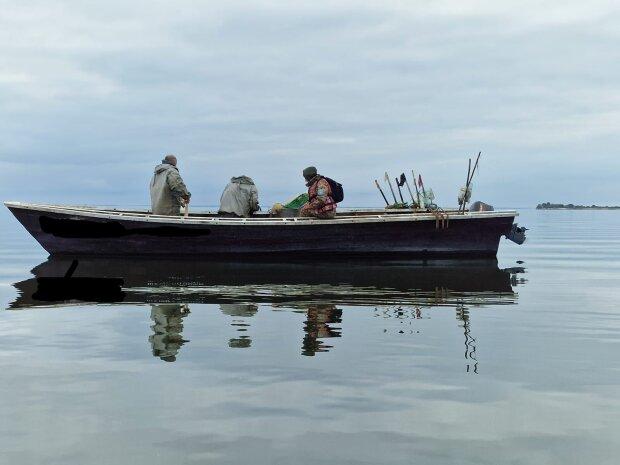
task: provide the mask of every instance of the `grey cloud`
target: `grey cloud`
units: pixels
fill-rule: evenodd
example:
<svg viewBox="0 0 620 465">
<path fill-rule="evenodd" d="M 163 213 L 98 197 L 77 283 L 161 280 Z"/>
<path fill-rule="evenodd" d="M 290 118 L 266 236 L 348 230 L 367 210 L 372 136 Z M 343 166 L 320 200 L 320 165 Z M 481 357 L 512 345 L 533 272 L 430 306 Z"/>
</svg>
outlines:
<svg viewBox="0 0 620 465">
<path fill-rule="evenodd" d="M 0 114 L 0 155 L 6 177 L 0 188 L 3 197 L 13 196 L 18 186 L 24 199 L 72 201 L 70 193 L 79 190 L 81 202 L 146 203 L 146 184 L 152 167 L 165 152 L 177 152 L 194 196 L 202 204 L 215 204 L 224 181 L 241 170 L 255 177 L 265 198 L 274 201 L 304 188 L 298 171 L 310 162 L 346 184 L 349 205 L 380 204 L 371 182 L 387 169 L 394 173 L 413 168 L 427 176 L 443 204 L 453 204 L 469 156 L 481 149 L 485 153 L 476 189 L 488 202 L 523 206 L 547 199 L 609 203 L 620 200 L 613 174 L 619 166 L 612 148 L 618 145 L 617 127 L 620 123 L 616 27 L 620 13 L 610 2 L 548 4 L 533 16 L 526 5 L 478 1 L 471 7 L 453 1 L 418 7 L 405 2 L 370 3 L 342 2 L 332 7 L 303 4 L 287 7 L 269 1 L 250 7 L 237 3 L 203 5 L 183 1 L 172 7 L 157 3 L 79 3 L 42 4 L 7 8 L 2 21 L 0 102 L 6 110 Z M 596 189 L 589 192 L 561 180 L 577 173 Z M 46 175 L 61 165 L 63 180 Z"/>
</svg>

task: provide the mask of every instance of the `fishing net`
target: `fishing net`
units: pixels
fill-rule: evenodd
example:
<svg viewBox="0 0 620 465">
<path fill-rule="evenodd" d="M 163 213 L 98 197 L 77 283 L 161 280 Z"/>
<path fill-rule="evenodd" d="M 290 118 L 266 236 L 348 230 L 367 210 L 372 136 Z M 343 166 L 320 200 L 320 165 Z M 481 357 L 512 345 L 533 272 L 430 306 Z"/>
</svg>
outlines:
<svg viewBox="0 0 620 465">
<path fill-rule="evenodd" d="M 308 202 L 309 198 L 307 193 L 303 193 L 288 201 L 288 203 L 284 204 L 284 208 L 291 209 L 300 209 L 304 204 Z"/>
</svg>

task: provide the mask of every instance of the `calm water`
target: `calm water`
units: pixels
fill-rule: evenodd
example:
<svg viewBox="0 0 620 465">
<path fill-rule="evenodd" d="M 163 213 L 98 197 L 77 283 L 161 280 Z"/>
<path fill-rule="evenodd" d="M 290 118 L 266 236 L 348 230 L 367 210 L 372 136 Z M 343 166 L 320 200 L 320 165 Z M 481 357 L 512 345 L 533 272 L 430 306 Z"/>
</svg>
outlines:
<svg viewBox="0 0 620 465">
<path fill-rule="evenodd" d="M 0 336 L 0 464 L 243 464 L 615 464 L 620 462 L 620 212 L 540 212 L 525 209 L 518 221 L 530 228 L 527 243 L 520 247 L 503 240 L 497 262 L 452 264 L 370 263 L 307 264 L 185 265 L 168 261 L 135 262 L 97 261 L 81 263 L 75 276 L 128 276 L 122 295 L 113 296 L 111 303 L 94 303 L 111 296 L 54 296 L 38 294 L 31 269 L 39 276 L 63 274 L 69 262 L 51 261 L 18 224 L 3 211 L 0 235 Z"/>
</svg>

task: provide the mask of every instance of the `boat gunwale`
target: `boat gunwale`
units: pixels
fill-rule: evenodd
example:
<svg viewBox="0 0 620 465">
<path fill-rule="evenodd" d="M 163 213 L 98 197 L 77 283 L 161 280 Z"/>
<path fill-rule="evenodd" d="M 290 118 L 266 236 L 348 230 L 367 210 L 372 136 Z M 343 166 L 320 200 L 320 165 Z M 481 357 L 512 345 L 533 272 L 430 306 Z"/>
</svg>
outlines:
<svg viewBox="0 0 620 465">
<path fill-rule="evenodd" d="M 433 212 L 412 212 L 407 213 L 393 212 L 382 212 L 378 209 L 377 214 L 362 215 L 338 216 L 333 219 L 323 219 L 296 217 L 272 218 L 233 218 L 198 216 L 194 215 L 187 218 L 179 216 L 154 215 L 148 212 L 140 213 L 131 211 L 111 209 L 104 209 L 86 206 L 65 206 L 46 204 L 25 203 L 5 200 L 4 205 L 8 208 L 22 209 L 34 211 L 70 215 L 77 215 L 90 218 L 157 223 L 188 225 L 269 226 L 280 225 L 298 226 L 319 225 L 383 223 L 421 221 L 436 221 L 439 217 Z M 451 214 L 447 212 L 450 221 L 459 220 L 511 217 L 515 218 L 519 214 L 514 210 L 506 210 L 502 211 L 470 212 Z M 354 213 L 372 211 L 368 209 L 350 211 Z"/>
</svg>

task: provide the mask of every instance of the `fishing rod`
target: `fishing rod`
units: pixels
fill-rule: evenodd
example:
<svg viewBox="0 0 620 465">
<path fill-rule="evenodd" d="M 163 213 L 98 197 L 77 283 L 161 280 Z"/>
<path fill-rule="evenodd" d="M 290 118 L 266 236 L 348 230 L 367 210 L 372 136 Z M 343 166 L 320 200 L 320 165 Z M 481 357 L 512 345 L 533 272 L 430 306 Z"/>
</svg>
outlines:
<svg viewBox="0 0 620 465">
<path fill-rule="evenodd" d="M 459 211 L 460 213 L 462 209 L 463 214 L 465 211 L 465 205 L 466 201 L 465 200 L 467 196 L 467 187 L 469 180 L 471 169 L 471 158 L 469 158 L 468 167 L 467 178 L 466 176 L 465 192 L 463 193 L 463 197 L 459 206 Z"/>
<path fill-rule="evenodd" d="M 466 195 L 469 189 L 469 187 L 473 178 L 478 165 L 479 159 L 481 155 L 481 152 L 479 152 L 478 157 L 477 155 L 476 161 L 472 170 L 471 169 L 471 174 L 470 176 L 468 172 L 468 179 L 465 188 L 465 195 Z M 464 202 L 463 209 L 463 214 L 465 210 L 465 200 Z"/>
<path fill-rule="evenodd" d="M 420 201 L 420 196 L 418 188 L 416 181 L 416 178 L 413 170 L 411 170 L 412 175 L 412 179 L 414 183 L 415 191 L 416 189 L 417 203 L 418 207 L 421 207 L 422 205 Z"/>
<path fill-rule="evenodd" d="M 390 178 L 387 172 L 385 174 L 385 179 L 388 184 L 390 188 L 390 190 L 394 199 L 394 204 L 398 203 L 392 186 Z"/>
<path fill-rule="evenodd" d="M 479 152 L 478 157 L 477 155 L 476 161 L 472 170 L 472 171 L 471 175 L 469 179 L 469 182 L 470 184 L 473 179 L 473 177 L 478 166 L 479 159 L 481 155 L 481 152 Z"/>
<path fill-rule="evenodd" d="M 401 184 L 406 184 L 408 190 L 412 200 L 412 207 L 414 207 L 417 205 L 411 190 L 407 179 L 404 173 L 401 173 L 401 178 L 400 176 Z"/>
<path fill-rule="evenodd" d="M 420 186 L 422 190 L 423 196 L 426 205 L 427 196 L 426 193 L 423 183 L 423 181 L 420 173 L 418 176 L 418 181 Z"/>
<path fill-rule="evenodd" d="M 374 181 L 376 186 L 380 192 L 386 204 L 386 206 L 389 206 L 389 203 L 384 193 L 377 180 Z"/>
</svg>

